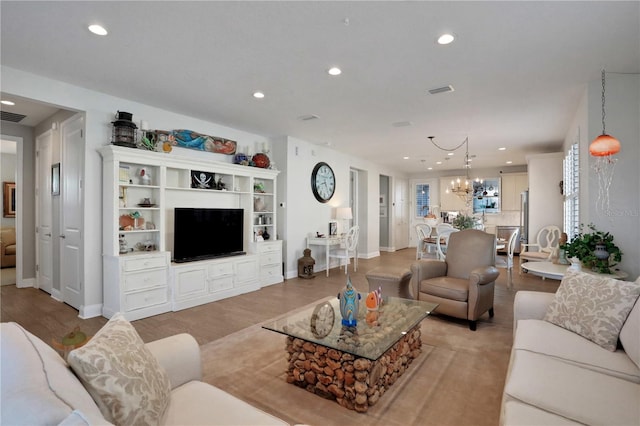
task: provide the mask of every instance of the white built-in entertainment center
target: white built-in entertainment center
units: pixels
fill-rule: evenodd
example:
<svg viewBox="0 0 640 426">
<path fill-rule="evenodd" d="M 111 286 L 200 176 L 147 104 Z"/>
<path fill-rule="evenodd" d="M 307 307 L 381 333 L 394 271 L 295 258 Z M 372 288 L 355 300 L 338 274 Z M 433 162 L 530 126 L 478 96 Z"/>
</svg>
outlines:
<svg viewBox="0 0 640 426">
<path fill-rule="evenodd" d="M 214 161 L 203 151 L 197 156 L 157 152 L 109 145 L 98 150 L 103 158 L 103 315 L 109 319 L 115 312 L 123 312 L 127 319 L 133 320 L 187 308 L 256 290 L 262 287 L 283 281 L 282 264 L 282 242 L 277 240 L 276 215 L 276 181 L 279 171 Z M 244 209 L 243 234 L 243 250 L 247 254 L 181 263 L 172 263 L 172 255 L 174 238 L 174 208 L 191 208 Z M 192 188 L 192 171 L 203 172 L 206 180 L 206 188 Z M 210 189 L 220 180 L 224 189 Z M 260 235 L 266 232 L 271 238 L 264 241 Z"/>
</svg>

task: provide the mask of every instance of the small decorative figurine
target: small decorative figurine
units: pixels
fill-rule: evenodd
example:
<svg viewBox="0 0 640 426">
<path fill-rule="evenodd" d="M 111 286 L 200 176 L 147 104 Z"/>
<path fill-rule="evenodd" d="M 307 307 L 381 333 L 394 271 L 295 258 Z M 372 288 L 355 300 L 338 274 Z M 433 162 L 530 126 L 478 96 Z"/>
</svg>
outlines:
<svg viewBox="0 0 640 426">
<path fill-rule="evenodd" d="M 359 307 L 360 294 L 356 291 L 351 282 L 350 276 L 349 276 L 344 290 L 337 296 L 340 301 L 340 310 L 342 318 L 342 325 L 349 327 L 353 327 L 357 326 L 357 318 Z"/>
<path fill-rule="evenodd" d="M 381 287 L 378 288 L 378 289 L 371 292 L 368 295 L 365 302 L 367 308 L 366 321 L 370 326 L 374 326 L 378 325 L 379 312 L 379 308 L 382 302 Z"/>
<path fill-rule="evenodd" d="M 141 168 L 140 171 L 140 183 L 143 185 L 151 185 L 151 177 L 149 173 L 145 168 Z"/>
</svg>

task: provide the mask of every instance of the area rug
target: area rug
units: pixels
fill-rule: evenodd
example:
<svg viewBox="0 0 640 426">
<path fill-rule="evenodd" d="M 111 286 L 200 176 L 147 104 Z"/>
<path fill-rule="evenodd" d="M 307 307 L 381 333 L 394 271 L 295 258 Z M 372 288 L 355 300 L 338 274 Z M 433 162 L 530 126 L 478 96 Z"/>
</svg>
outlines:
<svg viewBox="0 0 640 426">
<path fill-rule="evenodd" d="M 423 345 L 421 354 L 395 384 L 365 413 L 358 413 L 339 406 L 335 401 L 327 400 L 286 382 L 285 336 L 265 329 L 258 324 L 202 346 L 204 380 L 247 402 L 292 424 L 325 425 L 403 425 L 497 425 L 499 421 L 500 404 L 511 344 L 511 327 L 509 323 L 486 322 L 479 323 L 477 332 L 470 331 L 466 322 L 431 316 L 421 323 Z"/>
</svg>

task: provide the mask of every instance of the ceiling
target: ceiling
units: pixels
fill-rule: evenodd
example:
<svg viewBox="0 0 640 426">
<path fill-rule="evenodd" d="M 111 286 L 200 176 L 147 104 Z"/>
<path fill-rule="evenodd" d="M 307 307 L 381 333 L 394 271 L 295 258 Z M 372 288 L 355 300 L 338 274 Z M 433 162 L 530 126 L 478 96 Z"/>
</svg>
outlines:
<svg viewBox="0 0 640 426">
<path fill-rule="evenodd" d="M 463 168 L 464 148 L 455 151 L 451 160 L 427 140 L 432 135 L 440 146 L 453 149 L 468 137 L 473 168 L 503 167 L 509 160 L 514 165 L 526 164 L 525 155 L 559 150 L 588 82 L 599 80 L 602 67 L 612 73 L 640 73 L 640 1 L 502 2 L 361 2 L 246 2 L 172 2 L 168 1 L 118 2 L 17 2 L 1 1 L 1 65 L 30 72 L 212 122 L 271 137 L 287 135 L 332 148 L 396 170 L 415 173 Z M 86 26 L 95 22 L 105 26 L 110 34 L 103 38 L 89 33 Z M 452 32 L 458 37 L 451 45 L 441 46 L 434 41 L 443 32 Z M 427 90 L 452 84 L 454 91 L 431 96 Z M 326 71 L 336 65 L 344 71 L 338 76 L 329 76 Z M 265 93 L 264 100 L 251 97 L 256 89 Z M 299 119 L 314 114 L 318 119 Z"/>
</svg>

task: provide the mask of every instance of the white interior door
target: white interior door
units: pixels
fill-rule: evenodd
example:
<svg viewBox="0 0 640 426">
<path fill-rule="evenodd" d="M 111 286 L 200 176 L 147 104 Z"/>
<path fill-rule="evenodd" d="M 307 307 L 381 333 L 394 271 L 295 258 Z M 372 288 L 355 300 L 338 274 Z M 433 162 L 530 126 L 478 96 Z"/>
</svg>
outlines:
<svg viewBox="0 0 640 426">
<path fill-rule="evenodd" d="M 51 188 L 51 171 L 53 142 L 51 129 L 36 138 L 36 238 L 37 242 L 36 247 L 36 286 L 50 294 L 52 293 L 54 279 L 52 234 L 53 230 L 52 222 L 53 220 Z"/>
<path fill-rule="evenodd" d="M 61 185 L 61 204 L 60 265 L 61 287 L 64 302 L 79 310 L 83 301 L 83 233 L 82 204 L 83 197 L 82 190 L 83 184 L 82 180 L 84 159 L 84 119 L 82 115 L 77 115 L 62 124 L 61 128 L 62 138 Z"/>
<path fill-rule="evenodd" d="M 408 180 L 395 178 L 393 180 L 394 184 L 393 211 L 392 217 L 393 221 L 393 246 L 397 249 L 409 248 L 409 185 Z"/>
</svg>

